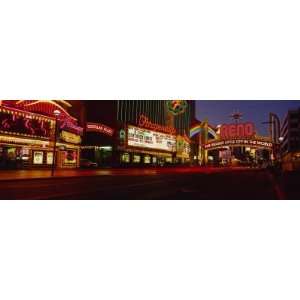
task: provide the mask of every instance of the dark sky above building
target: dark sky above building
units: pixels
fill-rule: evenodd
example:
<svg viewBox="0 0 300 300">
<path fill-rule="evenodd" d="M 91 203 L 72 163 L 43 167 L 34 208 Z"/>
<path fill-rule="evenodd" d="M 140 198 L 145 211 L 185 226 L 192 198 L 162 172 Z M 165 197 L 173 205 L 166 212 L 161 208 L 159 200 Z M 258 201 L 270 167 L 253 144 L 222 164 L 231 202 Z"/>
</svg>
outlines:
<svg viewBox="0 0 300 300">
<path fill-rule="evenodd" d="M 288 110 L 298 108 L 300 108 L 300 100 L 290 101 L 281 100 L 277 101 L 270 100 L 232 101 L 221 101 L 201 100 L 196 101 L 196 115 L 197 119 L 202 120 L 207 118 L 210 124 L 215 125 L 232 122 L 230 116 L 233 112 L 238 111 L 243 114 L 243 118 L 240 122 L 245 122 L 250 121 L 255 123 L 258 133 L 262 135 L 268 135 L 268 125 L 261 123 L 267 121 L 268 121 L 270 112 L 277 114 L 282 122 Z"/>
</svg>

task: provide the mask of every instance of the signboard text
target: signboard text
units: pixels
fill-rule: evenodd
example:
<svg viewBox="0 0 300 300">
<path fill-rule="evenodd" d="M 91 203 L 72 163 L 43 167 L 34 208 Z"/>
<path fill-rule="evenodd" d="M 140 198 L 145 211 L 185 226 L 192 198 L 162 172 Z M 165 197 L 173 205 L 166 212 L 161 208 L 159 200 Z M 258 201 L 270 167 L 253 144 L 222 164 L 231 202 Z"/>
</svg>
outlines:
<svg viewBox="0 0 300 300">
<path fill-rule="evenodd" d="M 99 123 L 87 123 L 86 127 L 86 131 L 89 132 L 94 132 L 101 133 L 105 134 L 109 136 L 113 136 L 115 130 L 103 124 Z"/>
<path fill-rule="evenodd" d="M 221 139 L 227 139 L 239 137 L 242 138 L 247 138 L 252 137 L 255 133 L 255 128 L 253 123 L 239 123 L 237 124 L 223 124 L 220 129 L 220 135 Z"/>
<path fill-rule="evenodd" d="M 156 131 L 158 131 L 166 133 L 175 135 L 176 133 L 176 129 L 172 127 L 166 126 L 161 125 L 153 123 L 149 120 L 149 118 L 144 115 L 140 115 L 139 122 L 139 126 L 142 127 Z"/>
</svg>

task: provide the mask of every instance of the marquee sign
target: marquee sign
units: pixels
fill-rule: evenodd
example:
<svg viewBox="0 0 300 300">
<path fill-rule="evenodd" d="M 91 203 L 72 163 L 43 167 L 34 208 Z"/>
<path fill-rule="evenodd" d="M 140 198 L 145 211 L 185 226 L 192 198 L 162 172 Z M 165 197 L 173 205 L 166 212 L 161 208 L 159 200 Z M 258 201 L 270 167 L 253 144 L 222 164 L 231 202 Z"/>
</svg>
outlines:
<svg viewBox="0 0 300 300">
<path fill-rule="evenodd" d="M 2 100 L 2 104 L 10 107 L 14 107 L 21 110 L 33 112 L 43 114 L 50 116 L 54 116 L 54 112 L 55 110 L 59 110 L 61 114 L 64 118 L 68 118 L 76 122 L 76 118 L 72 117 L 67 110 L 69 108 L 73 106 L 67 101 L 63 100 Z"/>
<path fill-rule="evenodd" d="M 176 134 L 176 129 L 172 127 L 168 126 L 165 126 L 153 123 L 149 120 L 149 118 L 144 115 L 140 115 L 138 126 L 143 127 L 151 130 L 158 131 L 174 135 Z"/>
<path fill-rule="evenodd" d="M 66 142 L 74 144 L 80 144 L 81 142 L 81 137 L 78 135 L 62 130 L 61 135 L 60 135 L 62 140 L 64 140 Z"/>
<path fill-rule="evenodd" d="M 207 143 L 204 147 L 205 150 L 212 150 L 224 147 L 231 146 L 245 146 L 257 148 L 263 148 L 272 149 L 273 147 L 273 143 L 262 140 L 256 139 L 230 139 L 228 140 L 224 140 L 214 141 Z"/>
<path fill-rule="evenodd" d="M 249 123 L 226 124 L 223 124 L 220 129 L 220 138 L 223 139 L 242 138 L 249 138 L 255 135 L 255 128 L 254 124 L 249 122 Z"/>
<path fill-rule="evenodd" d="M 4 108 L 0 108 L 0 132 L 8 134 L 28 136 L 44 138 L 50 138 L 51 134 L 52 126 L 54 123 L 54 121 L 50 119 L 37 114 L 27 113 L 18 110 L 2 107 Z"/>
<path fill-rule="evenodd" d="M 72 117 L 68 112 L 63 106 L 65 106 L 69 108 L 73 106 L 67 101 L 61 100 L 2 100 L 0 104 L 2 104 L 4 108 L 8 111 L 13 111 L 17 112 L 16 115 L 20 114 L 27 115 L 33 112 L 33 115 L 38 114 L 40 119 L 43 115 L 49 119 L 54 119 L 54 111 L 59 110 L 61 114 L 57 117 L 60 129 L 69 131 L 75 134 L 83 135 L 83 128 L 77 125 L 77 121 L 76 118 Z"/>
<path fill-rule="evenodd" d="M 99 123 L 87 123 L 86 127 L 86 131 L 88 132 L 92 132 L 101 133 L 109 136 L 113 136 L 115 130 L 103 124 Z"/>
<path fill-rule="evenodd" d="M 128 126 L 128 141 L 127 139 L 128 146 L 135 147 L 143 148 L 147 148 L 161 150 L 172 152 L 176 152 L 176 136 L 168 134 L 158 132 L 145 129 L 129 125 Z"/>
</svg>

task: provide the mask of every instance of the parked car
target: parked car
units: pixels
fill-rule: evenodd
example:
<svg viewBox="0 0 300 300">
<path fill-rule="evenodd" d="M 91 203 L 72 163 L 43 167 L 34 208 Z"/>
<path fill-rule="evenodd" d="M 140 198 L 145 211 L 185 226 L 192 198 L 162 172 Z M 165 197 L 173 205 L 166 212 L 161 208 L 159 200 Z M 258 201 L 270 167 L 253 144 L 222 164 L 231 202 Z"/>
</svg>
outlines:
<svg viewBox="0 0 300 300">
<path fill-rule="evenodd" d="M 94 168 L 98 167 L 98 164 L 87 159 L 81 159 L 80 162 L 80 167 L 83 168 Z"/>
</svg>

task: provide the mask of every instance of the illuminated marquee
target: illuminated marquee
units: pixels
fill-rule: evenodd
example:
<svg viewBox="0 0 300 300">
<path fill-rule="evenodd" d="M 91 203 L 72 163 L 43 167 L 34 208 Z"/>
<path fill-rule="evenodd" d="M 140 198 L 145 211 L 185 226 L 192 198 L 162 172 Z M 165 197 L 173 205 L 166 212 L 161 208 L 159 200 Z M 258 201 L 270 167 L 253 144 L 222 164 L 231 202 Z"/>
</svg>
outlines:
<svg viewBox="0 0 300 300">
<path fill-rule="evenodd" d="M 272 149 L 273 147 L 273 143 L 264 140 L 256 139 L 233 139 L 229 140 L 218 140 L 210 142 L 205 145 L 204 146 L 205 150 L 211 150 L 220 148 L 224 147 L 239 146 L 246 146 L 256 148 L 263 148 Z"/>
<path fill-rule="evenodd" d="M 140 123 L 138 123 L 140 127 L 143 127 L 151 130 L 158 131 L 174 135 L 176 134 L 176 129 L 172 127 L 166 126 L 161 125 L 153 123 L 149 120 L 149 118 L 144 115 L 140 115 L 139 122 Z"/>
<path fill-rule="evenodd" d="M 236 137 L 243 138 L 247 138 L 251 137 L 255 135 L 255 127 L 253 123 L 240 123 L 236 124 L 223 124 L 220 129 L 220 137 L 221 139 L 225 139 L 238 138 Z"/>
<path fill-rule="evenodd" d="M 109 136 L 113 136 L 115 130 L 103 124 L 99 123 L 87 123 L 86 127 L 86 131 L 89 132 L 94 132 L 101 133 L 105 134 Z"/>
<path fill-rule="evenodd" d="M 83 135 L 83 128 L 77 125 L 77 120 L 68 113 L 67 108 L 73 107 L 68 101 L 62 100 L 2 100 L 0 103 L 2 105 L 8 109 L 18 109 L 19 111 L 36 113 L 48 116 L 53 119 L 54 115 L 54 111 L 59 109 L 60 113 L 58 117 L 59 125 L 60 129 L 67 130 L 72 132 L 76 134 Z"/>
<path fill-rule="evenodd" d="M 128 128 L 128 146 L 134 147 L 145 148 L 168 151 L 169 152 L 176 152 L 176 136 L 149 130 L 129 125 Z"/>
<path fill-rule="evenodd" d="M 191 150 L 190 143 L 187 138 L 181 136 L 177 136 L 177 155 L 182 156 L 188 158 L 190 154 Z"/>
<path fill-rule="evenodd" d="M 27 136 L 43 138 L 49 138 L 51 135 L 51 131 L 53 127 L 54 120 L 44 117 L 40 115 L 30 113 L 26 113 L 19 110 L 9 108 L 1 107 L 0 110 L 0 132 L 8 134 Z"/>
<path fill-rule="evenodd" d="M 68 118 L 76 122 L 76 118 L 72 117 L 68 112 L 66 108 L 69 108 L 73 106 L 67 101 L 63 100 L 4 100 L 2 101 L 2 105 L 6 105 L 12 107 L 13 107 L 27 111 L 35 112 L 50 115 L 48 116 L 53 116 L 55 110 L 59 110 L 64 118 Z"/>
<path fill-rule="evenodd" d="M 76 144 L 80 144 L 81 142 L 81 138 L 80 136 L 63 130 L 61 133 L 61 139 L 65 141 L 66 142 Z"/>
</svg>

